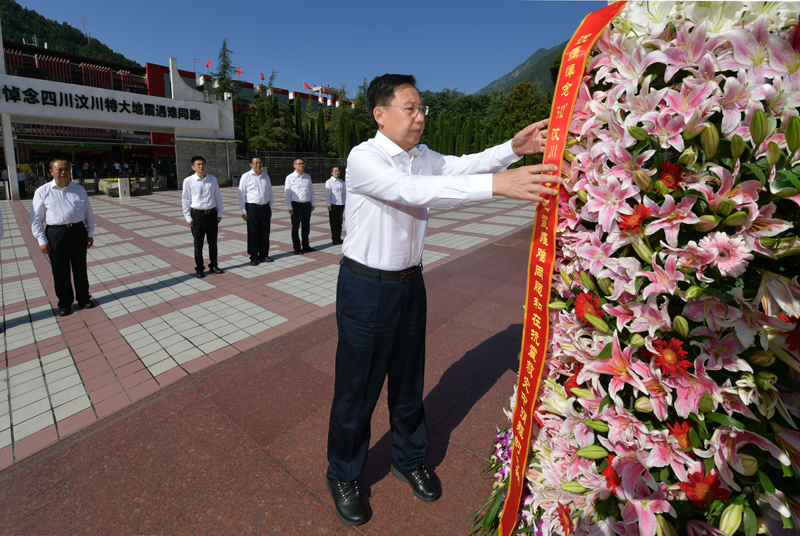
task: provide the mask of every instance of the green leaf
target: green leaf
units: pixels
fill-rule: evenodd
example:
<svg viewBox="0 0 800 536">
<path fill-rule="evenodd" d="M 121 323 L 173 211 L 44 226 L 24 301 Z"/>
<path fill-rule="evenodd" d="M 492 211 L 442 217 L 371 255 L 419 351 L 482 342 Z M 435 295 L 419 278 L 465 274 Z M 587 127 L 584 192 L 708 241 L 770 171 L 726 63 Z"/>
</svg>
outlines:
<svg viewBox="0 0 800 536">
<path fill-rule="evenodd" d="M 705 472 L 708 474 L 711 470 L 715 468 L 715 462 L 713 458 L 708 458 L 703 460 L 705 469 Z"/>
<path fill-rule="evenodd" d="M 756 520 L 756 515 L 752 508 L 745 506 L 744 508 L 744 512 L 742 512 L 742 525 L 744 528 L 744 536 L 755 536 L 758 531 L 758 523 Z"/>
<path fill-rule="evenodd" d="M 691 427 L 689 431 L 689 437 L 691 444 L 693 448 L 702 448 L 702 443 L 698 435 L 696 427 Z"/>
<path fill-rule="evenodd" d="M 783 472 L 783 476 L 789 477 L 793 477 L 794 476 L 794 472 L 792 469 L 791 465 L 787 466 L 783 465 L 781 465 Z"/>
<path fill-rule="evenodd" d="M 598 354 L 597 359 L 602 360 L 609 358 L 612 354 L 612 343 L 607 343 L 604 347 L 602 351 Z"/>
<path fill-rule="evenodd" d="M 800 179 L 793 173 L 789 171 L 785 170 L 778 171 L 779 178 L 775 178 L 774 187 L 778 189 L 781 189 L 789 186 L 786 184 L 787 180 L 796 191 L 800 192 Z"/>
<path fill-rule="evenodd" d="M 670 474 L 669 469 L 665 467 L 660 471 L 659 478 L 661 482 L 667 482 L 669 479 Z"/>
<path fill-rule="evenodd" d="M 601 402 L 597 411 L 598 413 L 604 409 L 607 406 L 611 404 L 611 397 L 607 394 L 601 401 Z"/>
<path fill-rule="evenodd" d="M 766 184 L 766 178 L 763 171 L 759 167 L 752 163 L 746 163 L 742 165 L 747 168 L 751 173 L 755 174 L 763 186 Z"/>
<path fill-rule="evenodd" d="M 760 470 L 757 473 L 762 486 L 767 493 L 771 494 L 775 493 L 776 489 L 774 485 L 766 474 Z"/>
<path fill-rule="evenodd" d="M 715 412 L 712 412 L 704 415 L 707 420 L 721 424 L 734 427 L 742 430 L 746 430 L 745 425 L 741 422 L 725 415 L 720 414 Z"/>
</svg>

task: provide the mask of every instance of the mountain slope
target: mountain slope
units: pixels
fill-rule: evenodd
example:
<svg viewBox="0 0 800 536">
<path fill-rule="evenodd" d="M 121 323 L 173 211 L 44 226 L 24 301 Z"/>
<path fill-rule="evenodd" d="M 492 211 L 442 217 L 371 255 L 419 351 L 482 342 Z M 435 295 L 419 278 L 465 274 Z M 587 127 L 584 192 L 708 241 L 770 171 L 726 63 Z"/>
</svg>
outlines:
<svg viewBox="0 0 800 536">
<path fill-rule="evenodd" d="M 141 67 L 141 65 L 112 50 L 95 39 L 89 39 L 80 31 L 64 22 L 60 24 L 20 5 L 15 0 L 0 0 L 0 22 L 2 26 L 3 39 L 20 43 L 25 39 L 30 41 L 35 33 L 41 47 L 46 41 L 49 49 L 71 54 L 112 62 L 131 67 Z"/>
<path fill-rule="evenodd" d="M 549 49 L 540 48 L 524 62 L 507 74 L 492 82 L 477 92 L 476 95 L 495 91 L 510 92 L 514 85 L 521 82 L 532 82 L 537 85 L 544 91 L 552 91 L 554 85 L 550 76 L 550 66 L 557 55 L 561 54 L 568 41 L 564 42 Z"/>
</svg>

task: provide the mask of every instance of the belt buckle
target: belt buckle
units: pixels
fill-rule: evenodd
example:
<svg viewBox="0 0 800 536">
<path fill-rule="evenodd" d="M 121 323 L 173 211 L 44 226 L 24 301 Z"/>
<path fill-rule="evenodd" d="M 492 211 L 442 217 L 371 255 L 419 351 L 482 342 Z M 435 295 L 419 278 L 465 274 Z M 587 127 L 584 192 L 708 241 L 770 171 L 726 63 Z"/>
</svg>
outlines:
<svg viewBox="0 0 800 536">
<path fill-rule="evenodd" d="M 400 280 L 401 284 L 409 283 L 414 281 L 416 278 L 416 270 L 409 270 L 411 271 L 401 272 L 401 278 Z"/>
<path fill-rule="evenodd" d="M 71 223 L 69 223 L 64 226 L 68 228 L 69 228 L 73 226 L 73 224 Z"/>
</svg>

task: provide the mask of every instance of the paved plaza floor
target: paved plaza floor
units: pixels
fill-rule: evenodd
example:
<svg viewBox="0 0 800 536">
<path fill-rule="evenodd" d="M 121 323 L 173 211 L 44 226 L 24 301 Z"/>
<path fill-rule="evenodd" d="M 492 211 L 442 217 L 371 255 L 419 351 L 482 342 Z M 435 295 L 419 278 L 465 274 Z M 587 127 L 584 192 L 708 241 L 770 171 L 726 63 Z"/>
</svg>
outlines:
<svg viewBox="0 0 800 536">
<path fill-rule="evenodd" d="M 88 256 L 90 290 L 99 307 L 63 317 L 54 316 L 55 297 L 48 257 L 41 253 L 29 227 L 30 201 L 0 203 L 7 233 L 0 243 L 0 270 L 3 316 L 0 346 L 6 358 L 0 361 L 0 468 L 13 465 L 33 453 L 177 381 L 330 315 L 335 310 L 335 284 L 342 247 L 331 245 L 326 207 L 320 205 L 312 215 L 311 244 L 319 251 L 297 257 L 292 252 L 289 215 L 284 206 L 282 187 L 276 187 L 270 253 L 276 262 L 251 268 L 246 252 L 246 227 L 237 208 L 237 189 L 222 189 L 225 208 L 219 236 L 219 261 L 226 274 L 194 279 L 192 237 L 181 214 L 179 190 L 125 199 L 91 196 L 96 222 L 95 243 Z M 512 200 L 495 200 L 432 212 L 423 260 L 427 273 L 531 224 L 534 211 L 525 203 Z M 333 348 L 325 356 L 325 371 L 333 365 Z M 324 200 L 324 185 L 316 185 L 316 198 Z"/>
</svg>

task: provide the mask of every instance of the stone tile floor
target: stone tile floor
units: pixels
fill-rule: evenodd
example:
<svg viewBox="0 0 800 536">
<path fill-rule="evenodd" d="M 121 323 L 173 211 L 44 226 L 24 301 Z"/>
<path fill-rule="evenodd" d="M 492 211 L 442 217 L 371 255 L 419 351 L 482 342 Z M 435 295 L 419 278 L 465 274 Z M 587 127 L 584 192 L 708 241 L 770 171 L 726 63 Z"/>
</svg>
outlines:
<svg viewBox="0 0 800 536">
<path fill-rule="evenodd" d="M 95 246 L 89 252 L 88 263 L 91 292 L 99 307 L 60 318 L 53 316 L 55 299 L 48 258 L 41 253 L 29 229 L 30 200 L 19 202 L 0 201 L 6 233 L 0 244 L 0 291 L 2 295 L 2 323 L 0 373 L 0 468 L 13 465 L 33 453 L 185 377 L 328 316 L 335 311 L 335 280 L 342 247 L 330 244 L 326 209 L 320 205 L 312 217 L 311 244 L 320 251 L 302 256 L 292 255 L 289 215 L 282 203 L 283 189 L 276 186 L 270 252 L 276 262 L 251 268 L 246 252 L 246 228 L 236 204 L 237 189 L 223 189 L 225 208 L 219 236 L 220 265 L 227 273 L 194 279 L 190 232 L 180 212 L 180 192 L 161 192 L 125 200 L 91 196 L 96 221 Z M 497 200 L 433 211 L 423 260 L 427 272 L 501 239 L 532 222 L 533 213 L 524 202 Z M 324 199 L 323 185 L 316 185 L 318 198 Z M 332 362 L 333 352 L 331 348 L 326 358 Z"/>
<path fill-rule="evenodd" d="M 121 344 L 138 374 L 155 382 L 177 370 L 185 371 L 177 381 L 73 433 L 62 431 L 65 421 L 75 430 L 80 423 L 60 419 L 57 409 L 43 425 L 67 436 L 0 471 L 0 534 L 138 534 L 205 535 L 238 534 L 407 536 L 411 535 L 462 536 L 468 532 L 469 516 L 485 502 L 492 488 L 493 476 L 482 474 L 496 429 L 508 422 L 503 412 L 516 380 L 530 234 L 529 228 L 463 254 L 457 249 L 425 275 L 429 309 L 424 400 L 431 443 L 426 463 L 442 478 L 443 497 L 432 504 L 415 499 L 406 485 L 390 475 L 391 437 L 385 392 L 373 416 L 370 455 L 358 483 L 371 519 L 361 527 L 345 527 L 337 519 L 325 487 L 327 425 L 334 380 L 334 355 L 337 339 L 335 315 L 326 315 L 210 367 L 216 350 L 181 365 L 173 354 L 174 367 L 154 377 L 124 339 Z M 256 302 L 257 292 L 281 292 L 265 285 L 288 278 L 280 272 L 248 279 L 225 276 L 209 282 L 227 293 L 137 321 L 115 332 L 119 338 L 138 332 L 131 343 L 180 344 L 173 332 L 183 331 L 195 347 L 203 348 L 185 310 L 195 306 L 214 313 L 246 307 L 242 301 Z M 90 410 L 97 419 L 107 407 L 91 398 L 98 386 L 82 381 L 84 366 L 65 348 L 10 368 L 12 390 L 23 387 L 32 394 L 17 408 L 48 405 L 47 397 L 71 397 L 79 415 Z M 334 265 L 337 256 L 320 253 L 297 267 L 297 276 Z M 224 316 L 230 326 L 253 314 L 238 317 Z M 135 391 L 135 382 L 125 380 L 124 393 Z M 301 300 L 312 312 L 320 307 Z M 201 361 L 190 374 L 185 367 Z M 100 334 L 102 351 L 107 337 Z M 226 328 L 214 320 L 215 330 Z M 269 302 L 262 309 L 275 310 Z"/>
</svg>

